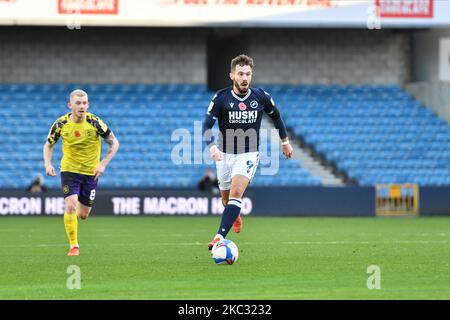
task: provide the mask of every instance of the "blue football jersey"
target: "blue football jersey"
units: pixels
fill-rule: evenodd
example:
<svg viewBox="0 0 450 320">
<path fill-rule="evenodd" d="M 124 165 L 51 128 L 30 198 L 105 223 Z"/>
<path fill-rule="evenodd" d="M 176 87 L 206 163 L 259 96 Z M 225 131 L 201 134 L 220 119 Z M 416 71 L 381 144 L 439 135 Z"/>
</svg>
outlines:
<svg viewBox="0 0 450 320">
<path fill-rule="evenodd" d="M 246 95 L 237 95 L 231 86 L 217 92 L 212 99 L 207 110 L 207 114 L 218 120 L 220 135 L 218 146 L 221 151 L 227 153 L 235 154 L 258 151 L 260 139 L 259 134 L 263 112 L 265 112 L 270 115 L 275 111 L 275 103 L 270 94 L 259 88 L 254 88 L 250 87 Z"/>
</svg>

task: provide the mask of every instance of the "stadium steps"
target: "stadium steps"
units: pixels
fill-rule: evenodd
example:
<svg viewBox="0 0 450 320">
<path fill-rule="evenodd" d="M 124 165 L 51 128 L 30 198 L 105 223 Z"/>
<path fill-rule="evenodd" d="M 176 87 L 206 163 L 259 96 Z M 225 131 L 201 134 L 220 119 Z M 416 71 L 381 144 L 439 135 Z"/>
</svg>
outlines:
<svg viewBox="0 0 450 320">
<path fill-rule="evenodd" d="M 331 169 L 325 167 L 317 160 L 306 150 L 302 148 L 296 139 L 291 140 L 291 144 L 293 148 L 293 159 L 297 161 L 301 167 L 308 171 L 310 175 L 317 178 L 321 181 L 324 186 L 344 186 L 345 184 L 342 179 L 334 175 Z M 265 115 L 262 120 L 261 128 L 274 128 L 273 122 Z"/>
<path fill-rule="evenodd" d="M 298 161 L 303 168 L 304 168 L 313 176 L 320 178 L 324 186 L 343 186 L 345 185 L 344 181 L 340 178 L 334 175 L 331 169 L 325 167 L 309 153 L 309 152 L 298 145 L 296 141 L 292 144 L 294 151 L 293 158 Z"/>
</svg>

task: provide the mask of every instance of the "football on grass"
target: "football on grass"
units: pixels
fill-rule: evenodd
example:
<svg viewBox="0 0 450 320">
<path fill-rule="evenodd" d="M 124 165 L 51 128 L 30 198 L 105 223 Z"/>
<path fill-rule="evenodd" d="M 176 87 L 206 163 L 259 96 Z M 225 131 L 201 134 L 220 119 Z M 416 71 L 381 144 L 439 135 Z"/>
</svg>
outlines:
<svg viewBox="0 0 450 320">
<path fill-rule="evenodd" d="M 216 264 L 226 264 L 230 265 L 234 264 L 237 260 L 239 255 L 238 248 L 234 242 L 225 238 L 224 240 L 216 243 L 213 247 L 211 253 L 212 253 L 212 257 Z"/>
</svg>

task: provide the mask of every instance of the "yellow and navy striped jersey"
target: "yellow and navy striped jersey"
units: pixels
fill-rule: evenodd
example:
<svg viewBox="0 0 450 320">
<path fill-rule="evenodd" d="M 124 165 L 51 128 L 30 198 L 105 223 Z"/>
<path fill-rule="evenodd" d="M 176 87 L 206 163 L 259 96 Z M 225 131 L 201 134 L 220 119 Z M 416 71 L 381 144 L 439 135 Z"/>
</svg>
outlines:
<svg viewBox="0 0 450 320">
<path fill-rule="evenodd" d="M 100 137 L 106 138 L 111 134 L 110 130 L 102 120 L 93 114 L 87 112 L 83 122 L 77 123 L 70 120 L 70 112 L 56 120 L 51 127 L 47 139 L 48 142 L 53 145 L 62 137 L 62 148 L 63 156 L 61 162 L 61 173 L 66 171 L 88 175 L 94 175 L 94 171 L 100 161 L 101 145 L 101 141 Z"/>
</svg>

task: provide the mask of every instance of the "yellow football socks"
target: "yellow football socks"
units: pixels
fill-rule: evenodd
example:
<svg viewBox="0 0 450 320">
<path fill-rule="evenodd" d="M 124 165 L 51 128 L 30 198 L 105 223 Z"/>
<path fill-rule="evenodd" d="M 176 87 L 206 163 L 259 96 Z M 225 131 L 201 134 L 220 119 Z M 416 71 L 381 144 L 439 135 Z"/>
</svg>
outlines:
<svg viewBox="0 0 450 320">
<path fill-rule="evenodd" d="M 64 223 L 66 232 L 70 245 L 71 248 L 75 246 L 78 246 L 78 241 L 77 237 L 78 233 L 78 222 L 76 213 L 72 214 L 65 212 L 64 215 Z"/>
</svg>

